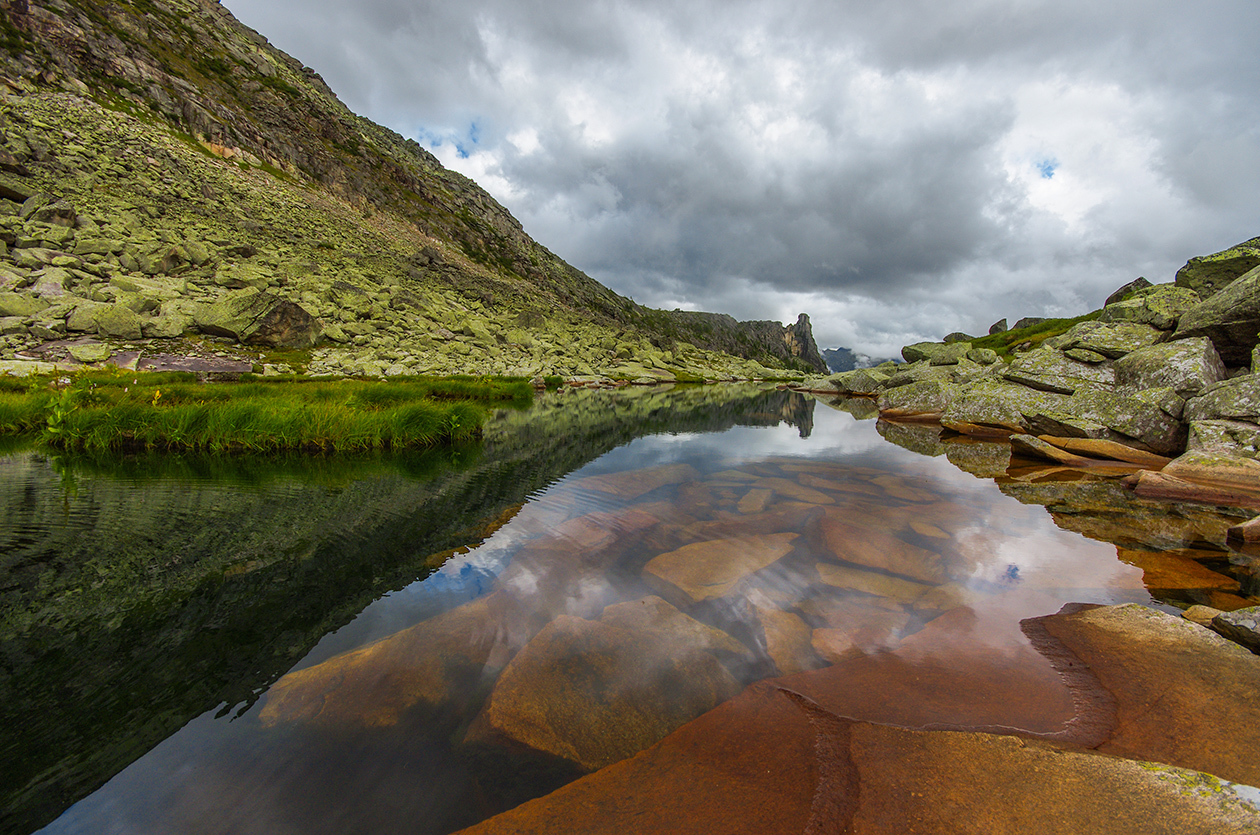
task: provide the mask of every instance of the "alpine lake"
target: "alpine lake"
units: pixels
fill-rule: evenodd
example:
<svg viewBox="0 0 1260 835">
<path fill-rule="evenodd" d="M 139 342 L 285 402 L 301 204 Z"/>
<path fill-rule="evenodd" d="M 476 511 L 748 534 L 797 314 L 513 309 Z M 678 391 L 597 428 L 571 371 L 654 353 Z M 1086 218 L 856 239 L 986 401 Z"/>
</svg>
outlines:
<svg viewBox="0 0 1260 835">
<path fill-rule="evenodd" d="M 839 832 L 879 796 L 912 818 L 925 795 L 934 815 L 990 765 L 1054 750 L 1056 765 L 1155 761 L 1216 774 L 1245 802 L 1257 801 L 1255 725 L 1226 694 L 1202 708 L 1174 700 L 1162 732 L 1218 751 L 1217 760 L 1135 743 L 1123 690 L 1095 657 L 1140 650 L 1141 636 L 1121 635 L 1114 651 L 1095 635 L 1086 652 L 1058 622 L 1113 611 L 1066 604 L 1133 604 L 1175 616 L 1194 603 L 1230 610 L 1260 603 L 1260 558 L 1231 547 L 1224 530 L 1253 515 L 1240 510 L 1139 500 L 1119 484 L 1120 471 L 1085 472 L 1012 459 L 1009 443 L 946 436 L 939 426 L 879 422 L 870 401 L 823 398 L 768 386 L 714 385 L 541 393 L 530 408 L 496 412 L 477 445 L 402 455 L 318 457 L 58 456 L 18 446 L 0 451 L 0 831 L 18 833 L 449 833 L 480 824 L 486 832 L 587 831 Z M 1033 795 L 1036 781 L 1074 807 L 1081 778 L 1011 767 L 1007 791 Z M 1162 809 L 1148 794 L 1127 799 L 1120 779 L 1117 802 Z"/>
</svg>

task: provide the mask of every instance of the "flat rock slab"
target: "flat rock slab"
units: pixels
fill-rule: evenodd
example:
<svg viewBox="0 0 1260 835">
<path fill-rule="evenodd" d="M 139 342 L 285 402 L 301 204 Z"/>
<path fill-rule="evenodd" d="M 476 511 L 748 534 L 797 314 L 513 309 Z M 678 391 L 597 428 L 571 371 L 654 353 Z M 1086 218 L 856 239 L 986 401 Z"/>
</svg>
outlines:
<svg viewBox="0 0 1260 835">
<path fill-rule="evenodd" d="M 696 640 L 694 630 L 636 631 L 562 615 L 541 630 L 504 669 L 483 709 L 468 731 L 465 742 L 476 745 L 503 745 L 565 760 L 585 771 L 592 771 L 637 754 L 680 726 L 737 694 L 740 686 L 704 647 L 707 639 Z"/>
<path fill-rule="evenodd" d="M 1082 692 L 1099 688 L 1114 699 L 1114 716 L 1105 720 L 1111 728 L 1097 750 L 1119 756 L 1157 761 L 1214 774 L 1225 779 L 1254 786 L 1260 785 L 1260 708 L 1255 696 L 1260 690 L 1260 658 L 1238 645 L 1184 619 L 1131 604 L 1046 616 L 1032 622 L 1087 667 L 1094 684 L 1084 677 L 1077 679 Z"/>
<path fill-rule="evenodd" d="M 1248 833 L 1260 825 L 1260 813 L 1215 779 L 1197 773 L 1102 756 L 1092 752 L 1006 736 L 948 731 L 916 731 L 845 720 L 796 693 L 761 683 L 682 728 L 645 752 L 463 831 L 468 835 L 570 833 L 722 833 L 726 835 L 763 835 L 847 832 L 855 835 L 954 834 L 962 832 L 1113 833 Z"/>
<path fill-rule="evenodd" d="M 752 574 L 776 562 L 790 552 L 799 533 L 778 533 L 758 536 L 745 536 L 694 543 L 654 558 L 644 567 L 643 574 L 645 580 L 667 599 L 682 597 L 685 604 L 723 597 L 732 591 L 737 584 Z"/>
<path fill-rule="evenodd" d="M 1170 590 L 1203 590 L 1212 589 L 1236 592 L 1240 589 L 1239 581 L 1209 569 L 1186 557 L 1166 553 L 1117 548 L 1121 562 L 1143 569 L 1143 586 L 1151 591 Z"/>
<path fill-rule="evenodd" d="M 819 522 L 827 549 L 839 560 L 900 575 L 922 583 L 942 583 L 949 579 L 943 560 L 939 554 L 904 541 L 888 531 L 886 525 L 879 524 L 879 520 L 871 520 L 873 524 L 862 524 L 851 519 L 854 514 L 839 512 L 827 512 Z"/>
<path fill-rule="evenodd" d="M 677 484 L 700 479 L 700 473 L 692 466 L 685 464 L 678 464 L 614 474 L 587 477 L 576 482 L 577 487 L 608 493 L 624 499 L 633 499 L 664 486 Z"/>
<path fill-rule="evenodd" d="M 1039 439 L 1068 452 L 1083 456 L 1121 461 L 1138 465 L 1148 469 L 1157 470 L 1167 465 L 1172 459 L 1142 450 L 1114 441 L 1103 439 L 1071 438 L 1046 435 L 1041 435 Z"/>
</svg>

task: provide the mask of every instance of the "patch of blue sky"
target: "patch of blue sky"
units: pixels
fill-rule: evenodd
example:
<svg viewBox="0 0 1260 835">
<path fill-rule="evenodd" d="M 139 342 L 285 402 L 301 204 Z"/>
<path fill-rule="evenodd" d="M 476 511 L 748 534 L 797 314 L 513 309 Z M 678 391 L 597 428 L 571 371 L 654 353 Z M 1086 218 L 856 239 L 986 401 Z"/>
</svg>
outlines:
<svg viewBox="0 0 1260 835">
<path fill-rule="evenodd" d="M 1050 158 L 1046 158 L 1035 162 L 1035 167 L 1043 179 L 1052 179 L 1054 176 L 1060 164 L 1057 160 Z"/>
</svg>

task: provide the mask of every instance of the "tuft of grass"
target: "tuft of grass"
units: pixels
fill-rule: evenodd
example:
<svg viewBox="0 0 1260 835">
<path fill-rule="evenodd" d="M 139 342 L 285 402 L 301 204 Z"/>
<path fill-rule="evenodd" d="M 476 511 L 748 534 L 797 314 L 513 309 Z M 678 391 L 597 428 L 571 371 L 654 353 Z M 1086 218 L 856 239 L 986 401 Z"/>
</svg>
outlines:
<svg viewBox="0 0 1260 835">
<path fill-rule="evenodd" d="M 114 450 L 180 450 L 210 452 L 348 451 L 393 450 L 461 443 L 479 437 L 486 415 L 485 406 L 492 403 L 527 404 L 533 395 L 527 382 L 517 379 L 479 378 L 395 378 L 388 381 L 344 380 L 250 380 L 238 383 L 197 383 L 185 375 L 96 371 L 80 373 L 66 386 L 50 378 L 24 380 L 19 388 L 6 380 L 0 383 L 0 435 L 37 433 L 46 445 L 61 449 L 91 452 Z"/>
<path fill-rule="evenodd" d="M 1059 319 L 1049 319 L 1044 322 L 1023 328 L 990 335 L 972 340 L 972 348 L 988 348 L 993 350 L 1004 360 L 1009 360 L 1013 348 L 1026 342 L 1031 342 L 1034 349 L 1045 340 L 1062 334 L 1076 324 L 1097 319 L 1102 311 L 1098 310 L 1075 318 Z"/>
</svg>

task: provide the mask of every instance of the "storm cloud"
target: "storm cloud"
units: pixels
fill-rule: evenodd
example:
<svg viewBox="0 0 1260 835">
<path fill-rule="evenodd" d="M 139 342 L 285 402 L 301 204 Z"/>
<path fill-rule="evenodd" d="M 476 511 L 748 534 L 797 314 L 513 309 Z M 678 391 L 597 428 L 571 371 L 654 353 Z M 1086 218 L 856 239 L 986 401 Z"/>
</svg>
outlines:
<svg viewBox="0 0 1260 835">
<path fill-rule="evenodd" d="M 1260 188 L 1259 7 L 1251 0 L 1212 3 L 986 0 L 797 3 L 528 0 L 225 0 L 235 15 L 321 74 L 352 109 L 423 143 L 447 165 L 472 177 L 511 210 L 537 240 L 608 286 L 643 303 L 789 321 L 808 311 L 820 346 L 846 345 L 874 355 L 892 355 L 901 344 L 958 330 L 982 333 L 996 318 L 1083 313 L 1137 274 L 1162 283 L 1188 259 L 1260 234 L 1253 197 Z"/>
</svg>

